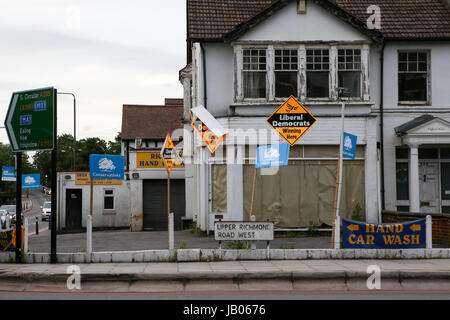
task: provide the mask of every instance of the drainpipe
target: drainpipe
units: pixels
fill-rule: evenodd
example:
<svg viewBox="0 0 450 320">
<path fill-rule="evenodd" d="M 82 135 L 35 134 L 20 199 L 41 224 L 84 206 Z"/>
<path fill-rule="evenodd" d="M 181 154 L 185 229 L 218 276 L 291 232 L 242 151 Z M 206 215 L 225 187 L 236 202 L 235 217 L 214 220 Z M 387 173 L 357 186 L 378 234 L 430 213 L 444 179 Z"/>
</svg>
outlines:
<svg viewBox="0 0 450 320">
<path fill-rule="evenodd" d="M 380 159 L 380 163 L 381 187 L 380 189 L 382 210 L 385 210 L 385 187 L 384 166 L 384 123 L 383 100 L 383 95 L 384 91 L 383 87 L 384 83 L 384 57 L 385 41 L 383 40 L 381 49 L 380 54 Z"/>
<path fill-rule="evenodd" d="M 206 71 L 206 66 L 205 51 L 204 47 L 202 43 L 200 43 L 201 50 L 202 54 L 203 75 L 203 80 L 204 92 L 203 96 L 204 104 L 205 109 L 207 109 L 207 90 Z"/>
</svg>

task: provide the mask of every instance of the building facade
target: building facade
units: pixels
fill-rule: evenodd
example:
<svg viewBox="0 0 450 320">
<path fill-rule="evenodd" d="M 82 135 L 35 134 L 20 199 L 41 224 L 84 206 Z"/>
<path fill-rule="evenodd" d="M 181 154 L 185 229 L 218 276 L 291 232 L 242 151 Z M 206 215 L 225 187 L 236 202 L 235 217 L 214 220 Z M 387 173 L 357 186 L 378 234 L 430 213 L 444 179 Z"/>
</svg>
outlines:
<svg viewBox="0 0 450 320">
<path fill-rule="evenodd" d="M 186 165 L 186 198 L 194 199 L 188 210 L 203 230 L 212 230 L 214 221 L 219 218 L 232 221 L 250 220 L 249 211 L 251 206 L 258 221 L 272 220 L 279 229 L 332 224 L 341 123 L 341 103 L 345 102 L 344 130 L 357 136 L 356 159 L 343 161 L 343 183 L 340 207 L 341 217 L 348 218 L 360 214 L 366 222 L 381 222 L 381 210 L 405 210 L 413 212 L 448 212 L 450 196 L 449 186 L 450 100 L 447 93 L 450 68 L 450 10 L 444 1 L 430 0 L 423 3 L 406 0 L 400 3 L 395 1 L 342 0 L 216 1 L 187 1 L 187 22 L 188 65 L 180 71 L 180 80 L 184 87 L 184 154 Z M 285 142 L 265 121 L 290 95 L 294 95 L 317 119 L 316 124 L 291 148 L 289 165 L 271 172 L 259 169 L 253 184 L 255 154 L 257 146 Z M 221 147 L 212 155 L 192 129 L 190 109 L 202 105 L 229 131 Z M 346 88 L 346 96 L 340 96 L 338 88 Z"/>
</svg>

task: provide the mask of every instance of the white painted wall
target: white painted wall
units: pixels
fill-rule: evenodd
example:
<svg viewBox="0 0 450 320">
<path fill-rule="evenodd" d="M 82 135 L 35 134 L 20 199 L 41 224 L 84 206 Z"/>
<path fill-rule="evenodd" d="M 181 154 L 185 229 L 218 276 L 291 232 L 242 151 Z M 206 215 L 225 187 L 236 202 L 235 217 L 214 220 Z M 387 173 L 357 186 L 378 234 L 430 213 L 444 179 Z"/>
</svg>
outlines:
<svg viewBox="0 0 450 320">
<path fill-rule="evenodd" d="M 93 194 L 93 227 L 126 227 L 130 226 L 130 200 L 129 196 L 130 188 L 130 183 L 124 180 L 121 185 L 94 185 Z M 59 228 L 65 228 L 66 218 L 66 189 L 82 189 L 82 227 L 86 227 L 87 216 L 90 214 L 90 185 L 75 185 L 75 174 L 72 172 L 58 172 L 59 192 L 58 199 L 59 217 L 60 221 Z M 113 189 L 115 197 L 115 210 L 103 210 L 104 193 L 104 189 Z M 70 176 L 70 180 L 65 178 Z"/>
<path fill-rule="evenodd" d="M 277 41 L 341 41 L 368 40 L 368 38 L 347 23 L 333 16 L 327 11 L 311 1 L 307 1 L 307 9 L 306 14 L 297 14 L 297 2 L 293 1 L 271 17 L 250 30 L 238 39 L 244 41 L 264 41 L 268 40 Z"/>
</svg>

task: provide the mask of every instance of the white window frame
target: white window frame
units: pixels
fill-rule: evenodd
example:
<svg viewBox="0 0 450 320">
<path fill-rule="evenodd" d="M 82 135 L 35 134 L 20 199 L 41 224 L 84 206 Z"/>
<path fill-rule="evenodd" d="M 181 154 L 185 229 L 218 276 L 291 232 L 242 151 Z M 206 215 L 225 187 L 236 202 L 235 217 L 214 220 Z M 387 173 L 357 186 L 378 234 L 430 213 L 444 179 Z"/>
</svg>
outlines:
<svg viewBox="0 0 450 320">
<path fill-rule="evenodd" d="M 397 49 L 397 59 L 396 63 L 397 73 L 397 95 L 398 105 L 417 105 L 422 106 L 427 105 L 431 105 L 431 50 L 427 49 Z M 412 53 L 410 52 L 417 53 L 427 53 L 427 70 L 426 75 L 427 73 L 426 88 L 426 101 L 408 101 L 400 100 L 399 94 L 400 86 L 400 78 L 399 76 L 401 71 L 399 69 L 399 54 L 402 53 Z"/>
<path fill-rule="evenodd" d="M 234 49 L 234 101 L 237 103 L 267 103 L 283 101 L 286 98 L 275 98 L 275 49 L 292 49 L 297 48 L 298 52 L 298 73 L 297 78 L 298 94 L 297 98 L 306 102 L 334 102 L 338 100 L 337 94 L 338 82 L 338 49 L 361 49 L 361 93 L 360 97 L 351 97 L 346 100 L 353 101 L 370 102 L 369 81 L 369 61 L 370 49 L 369 44 L 363 43 L 356 44 L 340 43 L 316 44 L 318 43 L 275 43 L 265 44 L 260 42 L 256 43 L 237 42 L 232 44 Z M 330 70 L 329 81 L 329 98 L 310 98 L 306 96 L 306 49 L 329 49 Z M 266 59 L 266 98 L 245 98 L 243 84 L 243 49 L 266 49 L 267 54 Z"/>
<path fill-rule="evenodd" d="M 102 208 L 104 213 L 115 213 L 116 207 L 115 202 L 116 194 L 116 190 L 112 188 L 104 188 L 103 191 L 103 195 Z M 105 208 L 105 199 L 106 197 L 111 198 L 113 198 L 113 208 Z M 107 191 L 112 191 L 112 194 L 107 194 Z"/>
</svg>

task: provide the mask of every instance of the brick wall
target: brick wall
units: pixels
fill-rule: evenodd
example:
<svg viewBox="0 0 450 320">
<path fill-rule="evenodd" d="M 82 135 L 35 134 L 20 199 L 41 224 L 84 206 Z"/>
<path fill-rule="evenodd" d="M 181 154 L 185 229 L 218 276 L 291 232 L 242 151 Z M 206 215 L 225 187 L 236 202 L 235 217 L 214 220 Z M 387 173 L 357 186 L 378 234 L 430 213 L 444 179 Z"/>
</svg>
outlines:
<svg viewBox="0 0 450 320">
<path fill-rule="evenodd" d="M 402 212 L 392 211 L 382 211 L 382 217 L 383 223 L 404 222 L 413 220 L 424 219 L 429 214 L 432 218 L 432 237 L 433 243 L 450 245 L 450 214 L 430 213 L 431 214 L 421 213 Z"/>
</svg>

